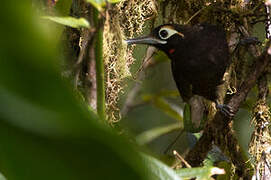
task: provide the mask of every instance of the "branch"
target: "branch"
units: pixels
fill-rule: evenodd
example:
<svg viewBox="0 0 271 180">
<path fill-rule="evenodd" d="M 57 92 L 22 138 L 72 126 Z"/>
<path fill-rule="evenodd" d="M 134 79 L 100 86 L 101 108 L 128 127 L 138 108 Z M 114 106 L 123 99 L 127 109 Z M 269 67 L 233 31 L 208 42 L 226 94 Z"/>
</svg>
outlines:
<svg viewBox="0 0 271 180">
<path fill-rule="evenodd" d="M 221 132 L 227 133 L 221 135 L 227 135 L 226 140 L 237 142 L 237 140 L 231 130 L 230 123 L 232 120 L 227 117 L 223 116 L 220 112 L 217 112 L 213 120 L 208 123 L 205 128 L 202 136 L 196 144 L 194 148 L 190 151 L 186 157 L 186 160 L 193 166 L 198 166 L 205 158 L 208 152 L 211 148 L 214 141 Z M 270 62 L 271 56 L 270 58 L 271 53 L 270 42 L 268 42 L 265 50 L 262 55 L 256 58 L 250 70 L 250 72 L 241 85 L 239 89 L 235 95 L 229 101 L 228 105 L 232 107 L 234 114 L 236 114 L 241 104 L 246 98 L 249 92 L 254 86 L 256 84 L 257 80 L 264 71 L 267 66 Z M 237 168 L 244 168 L 245 164 L 242 159 L 238 164 L 234 162 Z M 238 160 L 242 157 L 240 150 L 235 150 Z"/>
<path fill-rule="evenodd" d="M 97 33 L 95 41 L 94 50 L 95 54 L 96 74 L 96 78 L 97 98 L 97 112 L 101 120 L 104 121 L 106 120 L 105 105 L 105 87 L 104 72 L 104 68 L 103 49 L 103 19 L 101 18 L 99 13 L 98 10 L 94 9 L 93 10 L 93 15 L 95 27 L 97 28 Z"/>
<path fill-rule="evenodd" d="M 252 158 L 252 161 L 254 165 L 254 175 L 255 179 L 270 179 L 270 149 L 271 145 L 270 140 L 271 136 L 270 135 L 270 113 L 269 108 L 266 101 L 269 91 L 268 85 L 267 74 L 264 73 L 259 79 L 258 82 L 258 99 L 253 111 L 253 115 L 252 122 L 253 123 L 255 128 L 250 142 L 249 145 L 249 152 Z"/>
<path fill-rule="evenodd" d="M 82 39 L 82 44 L 81 46 L 79 55 L 77 60 L 74 65 L 74 87 L 77 89 L 79 78 L 81 70 L 82 63 L 85 56 L 86 52 L 89 48 L 90 34 L 89 30 L 87 29 L 88 30 L 84 30 L 81 35 Z"/>
</svg>

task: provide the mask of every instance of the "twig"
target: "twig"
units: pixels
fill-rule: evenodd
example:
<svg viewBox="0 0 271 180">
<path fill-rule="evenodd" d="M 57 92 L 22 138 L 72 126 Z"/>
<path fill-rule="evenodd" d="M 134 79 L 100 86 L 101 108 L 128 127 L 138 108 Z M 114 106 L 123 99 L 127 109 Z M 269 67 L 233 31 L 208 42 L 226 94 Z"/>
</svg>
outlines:
<svg viewBox="0 0 271 180">
<path fill-rule="evenodd" d="M 84 58 L 87 58 L 87 55 L 91 45 L 93 42 L 97 32 L 95 28 L 91 28 L 93 29 L 88 29 L 85 31 L 83 31 L 81 39 L 82 39 L 82 42 L 78 58 L 74 65 L 74 71 L 75 75 L 74 82 L 74 87 L 77 88 L 78 84 L 78 82 L 81 70 L 82 64 L 84 60 Z"/>
<path fill-rule="evenodd" d="M 184 163 L 187 168 L 191 168 L 191 166 L 179 153 L 175 150 L 173 150 L 173 155 L 174 155 L 180 160 Z"/>
<path fill-rule="evenodd" d="M 206 7 L 204 7 L 202 8 L 192 15 L 184 24 L 189 24 L 191 20 L 195 17 L 200 13 L 202 12 L 200 11 L 204 11 L 202 10 L 206 9 Z"/>
<path fill-rule="evenodd" d="M 134 106 L 135 102 L 135 97 L 136 99 L 137 95 L 141 89 L 142 88 L 142 84 L 139 82 L 142 81 L 145 77 L 145 70 L 152 66 L 153 64 L 154 63 L 149 62 L 153 60 L 151 59 L 156 50 L 152 47 L 149 47 L 147 50 L 145 58 L 144 58 L 142 67 L 139 69 L 137 77 L 137 81 L 132 89 L 128 94 L 125 102 L 123 106 L 121 111 L 121 115 L 124 117 L 131 109 L 132 108 L 137 106 Z"/>
<path fill-rule="evenodd" d="M 81 69 L 81 65 L 85 56 L 86 52 L 89 48 L 88 49 L 89 45 L 90 35 L 89 30 L 84 30 L 86 31 L 83 31 L 81 38 L 80 38 L 82 42 L 81 41 L 81 46 L 79 55 L 77 60 L 75 64 L 74 65 L 74 70 L 75 68 L 74 72 L 75 74 L 74 83 L 74 87 L 77 88 L 79 77 Z"/>
</svg>

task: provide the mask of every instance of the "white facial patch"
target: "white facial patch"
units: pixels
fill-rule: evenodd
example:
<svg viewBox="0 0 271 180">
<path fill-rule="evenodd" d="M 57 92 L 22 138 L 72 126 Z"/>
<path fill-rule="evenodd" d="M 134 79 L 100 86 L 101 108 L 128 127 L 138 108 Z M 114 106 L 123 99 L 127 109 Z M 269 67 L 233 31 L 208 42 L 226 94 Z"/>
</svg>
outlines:
<svg viewBox="0 0 271 180">
<path fill-rule="evenodd" d="M 161 39 L 165 40 L 171 37 L 172 35 L 177 34 L 181 36 L 182 37 L 184 37 L 184 35 L 176 30 L 171 28 L 169 25 L 169 27 L 165 26 L 166 27 L 162 27 L 159 31 L 158 34 Z"/>
</svg>

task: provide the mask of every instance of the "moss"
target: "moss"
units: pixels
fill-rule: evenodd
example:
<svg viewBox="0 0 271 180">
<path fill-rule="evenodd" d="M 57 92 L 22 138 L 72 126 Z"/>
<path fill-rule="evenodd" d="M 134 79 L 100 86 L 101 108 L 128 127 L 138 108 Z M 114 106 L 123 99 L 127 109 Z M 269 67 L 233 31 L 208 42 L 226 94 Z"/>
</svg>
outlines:
<svg viewBox="0 0 271 180">
<path fill-rule="evenodd" d="M 267 151 L 269 155 L 271 144 L 271 138 L 269 130 L 270 124 L 270 113 L 269 108 L 264 101 L 260 100 L 261 101 L 258 101 L 255 107 L 253 112 L 254 116 L 252 120 L 252 122 L 255 126 L 255 130 L 253 133 L 251 141 L 249 147 L 249 152 L 252 156 L 252 160 L 256 163 L 253 164 L 257 164 L 262 163 L 262 161 L 264 151 L 267 155 Z M 270 162 L 271 158 L 271 156 L 267 156 L 267 161 Z"/>
<path fill-rule="evenodd" d="M 119 109 L 117 106 L 119 96 L 123 89 L 122 82 L 124 78 L 131 76 L 130 69 L 131 64 L 133 64 L 134 60 L 132 56 L 133 47 L 128 48 L 126 44 L 123 40 L 127 38 L 124 37 L 131 37 L 142 32 L 145 23 L 149 18 L 155 17 L 156 11 L 156 6 L 154 0 L 123 0 L 118 5 L 110 7 L 106 12 L 106 20 L 104 28 L 104 54 L 105 66 L 106 88 L 106 102 L 108 118 L 110 123 L 114 123 L 120 119 Z"/>
<path fill-rule="evenodd" d="M 224 28 L 229 38 L 235 33 L 239 35 L 238 26 L 244 26 L 250 33 L 253 25 L 252 21 L 262 13 L 262 9 L 258 6 L 263 2 L 260 0 L 246 2 L 242 0 L 234 0 L 230 1 L 224 0 L 220 1 L 206 0 L 172 0 L 168 1 L 162 0 L 158 1 L 152 0 L 124 0 L 117 4 L 107 9 L 106 14 L 106 20 L 104 30 L 104 50 L 106 86 L 106 93 L 107 113 L 111 122 L 114 122 L 120 119 L 119 110 L 117 106 L 119 94 L 122 92 L 123 86 L 122 82 L 124 78 L 131 76 L 130 67 L 134 60 L 132 54 L 134 47 L 127 47 L 123 41 L 123 39 L 133 37 L 142 32 L 147 20 L 151 19 L 155 19 L 155 21 L 165 23 L 191 24 L 191 25 L 204 22 L 205 23 L 216 24 Z M 234 73 L 229 72 L 230 76 L 235 78 L 230 78 L 228 85 L 229 89 L 237 89 L 239 83 L 242 82 L 243 78 L 247 72 L 247 62 L 238 60 L 246 56 L 247 52 L 240 50 L 237 54 L 233 54 L 234 66 L 231 68 Z M 238 36 L 232 44 L 237 44 L 240 37 Z M 242 72 L 239 73 L 241 68 Z"/>
</svg>

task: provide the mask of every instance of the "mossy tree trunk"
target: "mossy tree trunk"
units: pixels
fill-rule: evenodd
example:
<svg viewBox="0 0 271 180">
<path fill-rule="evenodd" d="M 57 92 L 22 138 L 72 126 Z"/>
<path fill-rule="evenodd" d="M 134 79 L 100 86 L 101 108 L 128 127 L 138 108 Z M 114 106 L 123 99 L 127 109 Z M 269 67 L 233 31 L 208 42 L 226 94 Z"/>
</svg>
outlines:
<svg viewBox="0 0 271 180">
<path fill-rule="evenodd" d="M 226 1 L 185 0 L 181 1 L 177 0 L 164 1 L 144 0 L 124 0 L 119 5 L 108 6 L 106 10 L 102 15 L 106 18 L 104 27 L 100 27 L 91 20 L 93 16 L 92 8 L 81 0 L 74 0 L 71 15 L 76 16 L 85 16 L 90 20 L 93 28 L 86 32 L 76 30 L 66 29 L 69 62 L 67 68 L 75 82 L 75 87 L 81 90 L 84 97 L 90 105 L 97 104 L 98 113 L 105 118 L 104 109 L 98 109 L 104 105 L 99 105 L 105 96 L 106 98 L 107 108 L 106 110 L 109 121 L 113 122 L 119 119 L 119 108 L 117 105 L 118 97 L 123 87 L 122 80 L 129 75 L 129 68 L 133 61 L 131 53 L 133 49 L 127 49 L 122 40 L 125 36 L 130 37 L 143 31 L 143 24 L 147 21 L 153 26 L 163 23 L 171 23 L 188 24 L 193 25 L 199 23 L 206 23 L 215 24 L 223 27 L 227 33 L 228 41 L 230 46 L 232 63 L 228 71 L 224 91 L 221 93 L 225 95 L 225 102 L 232 106 L 236 114 L 242 103 L 246 103 L 247 98 L 253 87 L 255 87 L 261 76 L 266 78 L 270 76 L 270 69 L 266 68 L 270 65 L 269 44 L 263 43 L 264 47 L 254 43 L 249 44 L 245 46 L 241 45 L 244 39 L 252 37 L 257 23 L 265 22 L 265 7 L 263 1 L 258 0 L 254 1 L 242 1 L 224 0 Z M 200 166 L 214 143 L 230 158 L 235 170 L 237 176 L 247 178 L 251 177 L 251 166 L 247 161 L 248 159 L 240 146 L 233 128 L 233 120 L 222 116 L 218 113 L 208 120 L 204 129 L 203 134 L 193 149 L 187 154 L 186 159 L 192 166 Z M 94 36 L 102 37 L 100 29 L 105 29 L 104 40 L 104 55 L 105 69 L 101 67 L 95 69 L 94 53 L 94 49 L 102 45 L 98 42 L 94 43 Z M 101 79 L 93 75 L 96 73 L 104 73 L 105 80 L 104 87 L 101 90 Z M 261 88 L 267 88 L 270 84 L 268 80 L 267 83 L 259 85 L 260 89 L 256 94 L 261 94 Z M 262 101 L 264 95 L 265 102 L 269 93 L 265 93 L 253 105 L 259 104 L 258 101 Z M 96 95 L 96 87 L 106 94 L 101 97 Z M 227 90 L 233 92 L 232 94 L 226 94 Z M 253 110 L 251 105 L 248 109 Z"/>
</svg>

